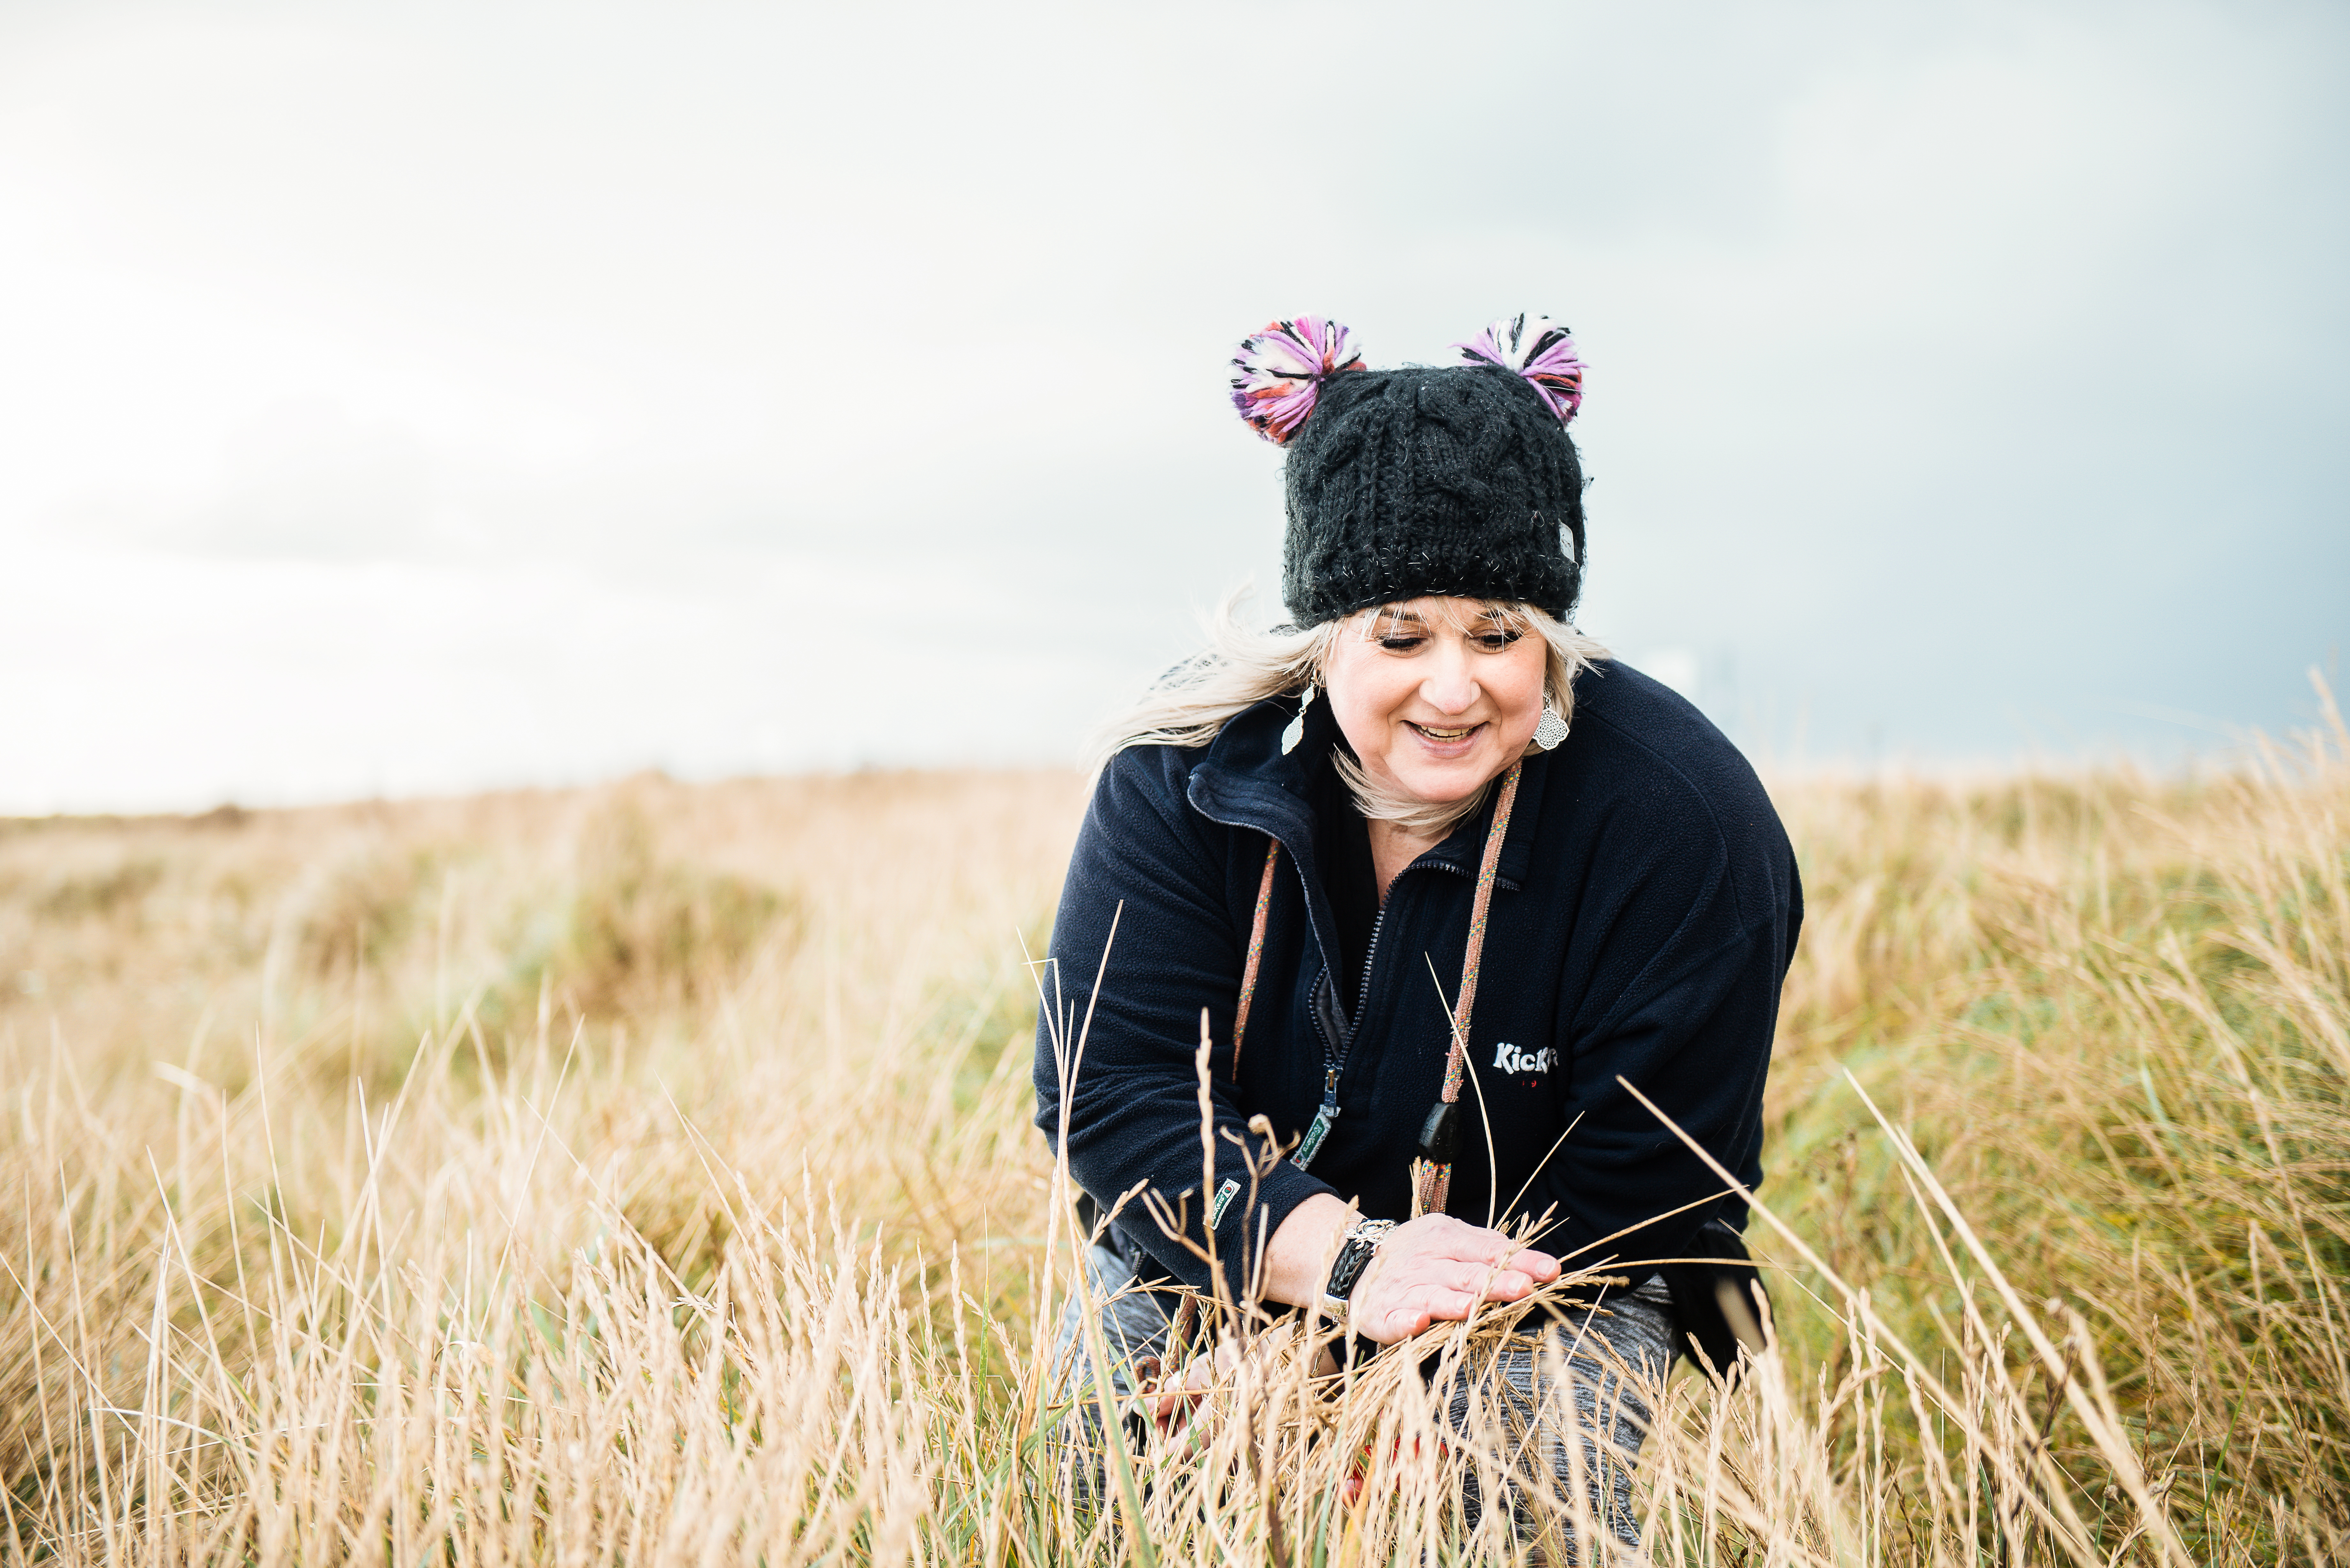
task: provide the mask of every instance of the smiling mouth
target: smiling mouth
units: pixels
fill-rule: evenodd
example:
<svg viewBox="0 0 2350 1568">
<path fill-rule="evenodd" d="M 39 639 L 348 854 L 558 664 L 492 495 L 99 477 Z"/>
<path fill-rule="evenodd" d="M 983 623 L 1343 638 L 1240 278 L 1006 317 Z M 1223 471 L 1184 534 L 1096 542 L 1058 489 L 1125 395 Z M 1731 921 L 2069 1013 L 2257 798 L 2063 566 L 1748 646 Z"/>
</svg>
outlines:
<svg viewBox="0 0 2350 1568">
<path fill-rule="evenodd" d="M 1470 738 L 1485 726 L 1482 723 L 1461 727 L 1442 728 L 1405 721 L 1408 725 L 1426 739 L 1440 744 L 1452 744 Z"/>
</svg>

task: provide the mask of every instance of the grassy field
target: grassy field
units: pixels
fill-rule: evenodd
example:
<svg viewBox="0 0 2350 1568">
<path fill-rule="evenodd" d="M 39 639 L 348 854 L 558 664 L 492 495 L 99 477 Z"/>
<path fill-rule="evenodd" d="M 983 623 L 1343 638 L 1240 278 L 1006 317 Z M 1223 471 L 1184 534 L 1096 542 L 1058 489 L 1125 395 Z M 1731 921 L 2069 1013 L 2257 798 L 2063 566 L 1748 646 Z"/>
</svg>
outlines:
<svg viewBox="0 0 2350 1568">
<path fill-rule="evenodd" d="M 1417 1377 L 1386 1364 L 1339 1397 L 1308 1386 L 1295 1351 L 1264 1335 L 1189 1435 L 1145 1453 L 1104 1509 L 1076 1497 L 1050 1435 L 1072 1416 L 1042 1369 L 1070 1262 L 1067 1210 L 1028 1113 L 1032 980 L 1082 787 L 1067 775 L 966 774 L 679 784 L 650 777 L 596 790 L 180 819 L 0 823 L 0 1557 L 11 1562 L 572 1563 L 1346 1563 L 1558 1553 L 1555 1534 L 1521 1548 L 1495 1515 L 1457 1538 L 1459 1471 L 1503 1462 L 1478 1441 L 1410 1442 L 1432 1419 Z M 2102 774 L 1976 784 L 1799 782 L 1777 790 L 1804 865 L 1810 913 L 1777 1044 L 1759 1247 L 1773 1263 L 1780 1341 L 1727 1392 L 1685 1370 L 1665 1390 L 1639 1475 L 1651 1557 L 1670 1563 L 2341 1563 L 2350 1549 L 2350 765 L 2338 733 L 2189 783 Z M 1447 1354 L 1474 1356 L 1506 1323 L 1451 1334 Z"/>
</svg>

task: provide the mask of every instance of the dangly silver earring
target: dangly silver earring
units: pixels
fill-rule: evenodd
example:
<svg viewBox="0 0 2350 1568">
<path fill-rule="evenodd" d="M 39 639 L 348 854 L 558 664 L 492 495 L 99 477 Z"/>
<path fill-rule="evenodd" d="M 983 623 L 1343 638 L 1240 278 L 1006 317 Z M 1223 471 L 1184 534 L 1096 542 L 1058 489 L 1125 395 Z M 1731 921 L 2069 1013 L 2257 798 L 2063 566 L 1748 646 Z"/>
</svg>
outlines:
<svg viewBox="0 0 2350 1568">
<path fill-rule="evenodd" d="M 1282 753 L 1286 754 L 1293 751 L 1303 738 L 1305 714 L 1315 699 L 1316 688 L 1309 683 L 1305 689 L 1296 715 L 1282 732 Z"/>
<path fill-rule="evenodd" d="M 1544 752 L 1552 751 L 1565 739 L 1569 732 L 1569 723 L 1555 708 L 1546 703 L 1533 735 L 1534 743 Z"/>
</svg>

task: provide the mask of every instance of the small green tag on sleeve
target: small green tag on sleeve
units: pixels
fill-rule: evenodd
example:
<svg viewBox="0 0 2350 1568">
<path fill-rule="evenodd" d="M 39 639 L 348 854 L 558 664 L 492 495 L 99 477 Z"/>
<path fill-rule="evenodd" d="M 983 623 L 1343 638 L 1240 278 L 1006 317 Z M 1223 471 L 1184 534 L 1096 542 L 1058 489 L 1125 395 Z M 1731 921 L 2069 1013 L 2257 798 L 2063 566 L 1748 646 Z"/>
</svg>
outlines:
<svg viewBox="0 0 2350 1568">
<path fill-rule="evenodd" d="M 1212 1231 L 1220 1225 L 1232 1201 L 1241 1189 L 1237 1179 L 1228 1179 L 1218 1189 L 1208 1215 L 1208 1229 Z"/>
</svg>

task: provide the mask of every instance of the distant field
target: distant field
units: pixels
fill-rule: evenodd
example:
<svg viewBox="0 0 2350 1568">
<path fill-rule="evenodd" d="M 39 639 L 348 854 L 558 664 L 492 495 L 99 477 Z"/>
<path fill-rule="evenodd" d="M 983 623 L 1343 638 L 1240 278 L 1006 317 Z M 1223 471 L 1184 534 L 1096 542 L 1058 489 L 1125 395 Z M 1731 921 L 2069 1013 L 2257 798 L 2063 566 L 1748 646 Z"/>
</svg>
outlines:
<svg viewBox="0 0 2350 1568">
<path fill-rule="evenodd" d="M 1398 1443 L 1429 1415 L 1401 1374 L 1324 1402 L 1274 1348 L 1201 1418 L 1195 1447 L 1154 1447 L 1110 1508 L 1077 1500 L 1043 1435 L 1069 1417 L 1039 1370 L 1067 1272 L 1067 1220 L 1028 1109 L 1032 979 L 1082 793 L 1070 775 L 972 774 L 680 784 L 651 777 L 585 791 L 182 818 L 0 824 L 0 1561 L 484 1562 L 1386 1563 L 1513 1551 L 1500 1521 L 1452 1539 L 1458 1468 L 1491 1462 L 1478 1443 Z M 1692 1372 L 1676 1377 L 1641 1468 L 1653 1558 L 1684 1563 L 2315 1563 L 2350 1560 L 2350 773 L 2338 735 L 2230 775 L 2171 784 L 2109 774 L 1980 784 L 1802 782 L 1777 791 L 1804 863 L 1810 913 L 1776 1047 L 1761 1249 L 1776 1263 L 1781 1345 L 1726 1396 Z M 1351 1505 L 1337 1483 L 1361 1463 L 1375 1483 Z"/>
</svg>

